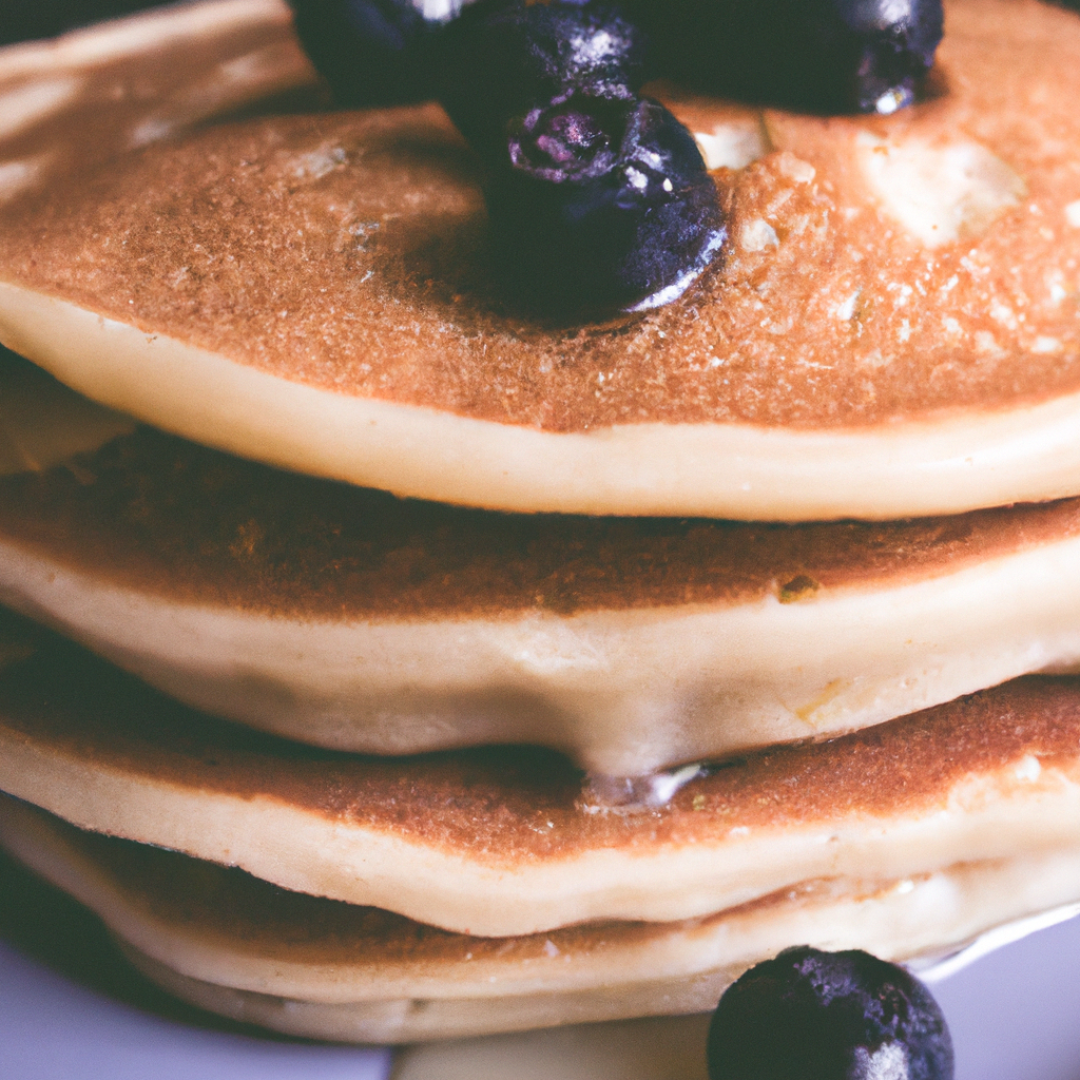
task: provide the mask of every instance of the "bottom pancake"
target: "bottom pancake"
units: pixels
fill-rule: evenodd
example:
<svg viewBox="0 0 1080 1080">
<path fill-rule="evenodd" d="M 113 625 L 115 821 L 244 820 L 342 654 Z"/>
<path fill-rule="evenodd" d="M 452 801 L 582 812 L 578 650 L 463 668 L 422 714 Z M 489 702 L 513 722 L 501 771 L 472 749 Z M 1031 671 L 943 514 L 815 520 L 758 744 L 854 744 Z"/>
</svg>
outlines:
<svg viewBox="0 0 1080 1080">
<path fill-rule="evenodd" d="M 1080 847 L 987 862 L 960 864 L 934 873 L 891 881 L 819 880 L 701 919 L 668 924 L 598 923 L 517 938 L 480 938 L 443 931 L 374 909 L 287 892 L 243 873 L 147 846 L 82 832 L 24 804 L 5 799 L 0 804 L 0 843 L 40 874 L 76 897 L 99 915 L 143 973 L 182 998 L 217 1013 L 291 1034 L 343 1041 L 408 1042 L 649 1015 L 687 1014 L 711 1009 L 725 987 L 747 967 L 797 942 L 832 948 L 862 947 L 893 960 L 925 957 L 953 950 L 995 926 L 1080 899 Z"/>
</svg>

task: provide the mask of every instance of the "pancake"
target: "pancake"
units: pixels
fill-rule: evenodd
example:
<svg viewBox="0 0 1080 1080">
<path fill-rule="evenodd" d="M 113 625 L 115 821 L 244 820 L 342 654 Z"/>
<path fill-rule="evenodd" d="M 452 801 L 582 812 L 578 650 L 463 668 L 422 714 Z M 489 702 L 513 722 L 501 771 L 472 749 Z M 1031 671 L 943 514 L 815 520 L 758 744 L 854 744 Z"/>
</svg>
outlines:
<svg viewBox="0 0 1080 1080">
<path fill-rule="evenodd" d="M 692 520 L 515 516 L 399 500 L 382 493 L 272 470 L 134 425 L 120 414 L 83 415 L 94 407 L 29 364 L 0 364 L 0 440 L 7 439 L 13 474 L 0 479 L 0 600 L 40 619 L 194 707 L 305 742 L 341 750 L 397 755 L 496 742 L 547 745 L 602 776 L 633 776 L 785 741 L 817 738 L 881 722 L 1038 669 L 1070 667 L 1080 660 L 1080 499 L 891 524 L 755 525 Z"/>
<path fill-rule="evenodd" d="M 587 775 L 549 749 L 497 746 L 389 760 L 331 749 L 398 753 L 512 738 L 547 743 L 599 772 L 623 775 L 859 726 L 1035 668 L 1076 662 L 1071 585 L 1076 507 L 1070 502 L 879 526 L 740 527 L 701 520 L 527 519 L 407 502 L 331 480 L 501 509 L 803 519 L 954 511 L 1080 492 L 1074 363 L 1073 116 L 1066 106 L 1077 17 L 1023 0 L 956 0 L 933 94 L 900 119 L 824 120 L 726 105 L 662 90 L 711 153 L 735 238 L 727 263 L 677 306 L 636 321 L 584 330 L 537 323 L 501 301 L 487 269 L 483 213 L 471 159 L 436 107 L 317 117 L 275 116 L 182 135 L 188 126 L 314 83 L 276 5 L 194 6 L 141 21 L 125 52 L 109 27 L 80 37 L 93 77 L 48 59 L 13 91 L 33 146 L 6 172 L 0 223 L 0 338 L 117 412 L 74 411 L 79 438 L 47 451 L 28 424 L 7 424 L 0 497 L 0 589 L 16 604 L 192 703 L 325 746 L 317 750 L 194 712 L 44 633 L 14 628 L 0 643 L 0 786 L 88 829 L 188 852 L 187 856 L 75 831 L 19 804 L 1 810 L 6 844 L 101 915 L 141 969 L 188 1001 L 299 1035 L 394 1042 L 708 1008 L 738 971 L 797 939 L 900 957 L 949 951 L 998 924 L 1080 899 L 1076 680 L 1026 680 L 830 742 L 764 751 L 625 784 Z M 137 91 L 139 67 L 161 71 L 144 101 L 89 109 L 106 77 Z M 264 464 L 244 463 L 133 425 L 129 414 Z M 0 54 L 0 80 L 19 70 L 14 51 Z M 267 464 L 329 479 L 276 475 Z"/>
<path fill-rule="evenodd" d="M 282 108 L 319 100 L 314 72 L 294 39 L 288 7 L 277 0 L 216 0 L 210 3 L 183 4 L 76 31 L 50 41 L 26 43 L 0 49 L 0 205 L 14 204 L 33 191 L 47 190 L 60 176 L 79 174 L 122 153 L 168 137 L 212 117 L 235 113 L 257 103 Z"/>
<path fill-rule="evenodd" d="M 891 880 L 953 865 L 1071 847 L 1080 840 L 1080 680 L 1031 678 L 827 743 L 771 750 L 693 776 L 676 776 L 666 799 L 621 806 L 558 755 L 534 748 L 492 747 L 407 758 L 374 758 L 309 749 L 190 711 L 42 631 L 34 654 L 10 663 L 0 678 L 0 789 L 79 825 L 241 868 L 289 889 L 382 908 L 434 926 L 487 937 L 526 934 L 597 920 L 668 921 L 697 918 L 826 876 Z"/>
<path fill-rule="evenodd" d="M 933 88 L 925 101 L 889 117 L 819 118 L 668 95 L 717 161 L 744 165 L 715 172 L 734 240 L 723 265 L 677 304 L 615 326 L 553 327 L 506 306 L 487 264 L 484 209 L 473 160 L 437 106 L 258 120 L 210 129 L 113 160 L 96 174 L 60 178 L 9 208 L 0 230 L 0 339 L 92 398 L 200 442 L 288 468 L 426 498 L 514 510 L 795 520 L 923 515 L 1080 494 L 1080 333 L 1075 314 L 1080 186 L 1074 159 L 1080 17 L 1036 0 L 951 0 Z"/>
<path fill-rule="evenodd" d="M 219 1013 L 293 1034 L 354 1041 L 413 1041 L 644 1015 L 706 1011 L 741 970 L 796 940 L 830 948 L 867 947 L 885 958 L 900 959 L 957 946 L 999 923 L 1080 898 L 1080 849 L 1020 856 L 990 863 L 968 863 L 916 878 L 888 881 L 830 879 L 693 922 L 674 924 L 596 924 L 537 936 L 494 940 L 440 932 L 381 912 L 285 892 L 256 879 L 172 853 L 81 833 L 6 799 L 0 806 L 0 839 L 6 848 L 95 911 L 122 942 L 141 971 L 180 996 Z"/>
</svg>

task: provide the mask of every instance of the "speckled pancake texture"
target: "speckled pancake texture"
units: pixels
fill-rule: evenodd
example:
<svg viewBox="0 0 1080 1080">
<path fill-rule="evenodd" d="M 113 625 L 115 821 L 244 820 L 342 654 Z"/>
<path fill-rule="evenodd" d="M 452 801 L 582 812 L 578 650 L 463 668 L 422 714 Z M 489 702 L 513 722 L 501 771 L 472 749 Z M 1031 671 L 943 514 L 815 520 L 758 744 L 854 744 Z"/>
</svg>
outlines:
<svg viewBox="0 0 1080 1080">
<path fill-rule="evenodd" d="M 0 600 L 51 625 L 190 705 L 301 741 L 341 750 L 402 754 L 495 742 L 546 744 L 599 774 L 630 776 L 781 742 L 822 737 L 878 723 L 1038 669 L 1067 669 L 1080 662 L 1080 513 L 1075 500 L 884 524 L 755 525 L 698 519 L 592 518 L 471 511 L 287 473 L 216 452 L 92 409 L 38 369 L 11 357 L 0 368 L 0 433 L 12 462 L 0 480 Z M 84 439 L 104 446 L 75 456 Z"/>
<path fill-rule="evenodd" d="M 688 299 L 619 329 L 547 331 L 498 307 L 483 253 L 484 214 L 473 160 L 438 108 L 268 119 L 219 128 L 53 187 L 41 202 L 5 224 L 0 244 L 3 279 L 41 289 L 153 332 L 169 334 L 286 379 L 339 392 L 435 408 L 474 418 L 562 432 L 637 422 L 744 422 L 781 427 L 830 428 L 904 420 L 938 410 L 998 408 L 1080 390 L 1080 331 L 1073 304 L 1052 294 L 1055 279 L 1074 295 L 1080 243 L 1065 208 L 1080 197 L 1080 169 L 1071 150 L 1080 139 L 1080 121 L 1073 106 L 1080 18 L 1025 0 L 970 0 L 950 5 L 934 97 L 891 118 L 823 119 L 767 111 L 763 119 L 777 149 L 746 169 L 718 176 L 736 238 L 757 221 L 769 223 L 783 244 L 736 243 L 724 268 Z M 978 236 L 934 250 L 918 242 L 868 198 L 856 169 L 857 149 L 868 136 L 901 145 L 914 139 L 947 145 L 961 137 L 983 143 L 1023 177 L 1026 193 Z M 727 119 L 698 101 L 695 128 Z M 835 311 L 855 293 L 859 296 L 849 319 Z M 1058 340 L 1055 350 L 1036 348 L 1039 336 Z"/>
</svg>

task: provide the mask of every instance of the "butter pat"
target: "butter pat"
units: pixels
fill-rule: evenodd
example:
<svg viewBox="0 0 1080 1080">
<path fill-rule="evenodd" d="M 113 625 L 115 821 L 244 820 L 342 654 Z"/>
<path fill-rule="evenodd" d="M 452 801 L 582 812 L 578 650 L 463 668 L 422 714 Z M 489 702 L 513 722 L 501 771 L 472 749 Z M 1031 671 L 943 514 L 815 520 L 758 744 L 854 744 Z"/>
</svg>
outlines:
<svg viewBox="0 0 1080 1080">
<path fill-rule="evenodd" d="M 856 153 L 862 174 L 885 210 L 927 247 L 934 248 L 983 233 L 997 217 L 1018 204 L 1027 190 L 1024 181 L 1009 165 L 979 143 L 964 139 L 937 145 L 915 138 L 895 143 L 861 131 L 856 140 Z"/>
</svg>

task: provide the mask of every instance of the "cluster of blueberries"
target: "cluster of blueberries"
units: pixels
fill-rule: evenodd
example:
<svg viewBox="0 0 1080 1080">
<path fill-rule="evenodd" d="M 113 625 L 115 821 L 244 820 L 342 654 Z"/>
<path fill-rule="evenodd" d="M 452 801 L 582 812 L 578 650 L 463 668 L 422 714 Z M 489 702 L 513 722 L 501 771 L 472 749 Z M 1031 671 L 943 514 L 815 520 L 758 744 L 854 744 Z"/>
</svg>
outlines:
<svg viewBox="0 0 1080 1080">
<path fill-rule="evenodd" d="M 437 98 L 484 163 L 486 199 L 504 279 L 516 283 L 522 295 L 545 310 L 644 310 L 674 300 L 722 249 L 726 234 L 717 194 L 693 137 L 662 105 L 639 94 L 643 82 L 660 76 L 724 95 L 821 112 L 892 111 L 911 102 L 942 38 L 942 0 L 625 0 L 620 4 L 602 0 L 291 0 L 301 41 L 343 107 Z"/>
<path fill-rule="evenodd" d="M 910 103 L 942 37 L 942 0 L 621 0 L 364 0 L 291 0 L 301 41 L 344 108 L 438 98 L 485 163 L 485 189 L 497 251 L 502 252 L 501 276 L 538 310 L 589 312 L 646 309 L 674 300 L 722 249 L 726 234 L 717 195 L 693 138 L 663 106 L 638 94 L 644 81 L 660 76 L 725 96 L 827 113 L 894 110 Z M 37 0 L 12 6 L 0 23 L 0 43 L 50 35 L 79 24 L 152 6 L 159 0 Z"/>
</svg>

